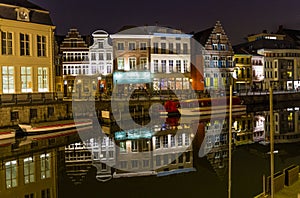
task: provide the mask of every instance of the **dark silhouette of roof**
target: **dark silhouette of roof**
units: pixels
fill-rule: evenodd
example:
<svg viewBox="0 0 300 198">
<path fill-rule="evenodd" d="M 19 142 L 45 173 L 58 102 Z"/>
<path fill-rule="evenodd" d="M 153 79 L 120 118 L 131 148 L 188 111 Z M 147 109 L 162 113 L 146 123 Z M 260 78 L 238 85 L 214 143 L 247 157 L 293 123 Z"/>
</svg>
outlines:
<svg viewBox="0 0 300 198">
<path fill-rule="evenodd" d="M 212 28 L 209 28 L 205 30 L 198 32 L 194 34 L 193 38 L 197 41 L 202 45 L 205 46 L 206 43 L 214 28 L 215 27 L 210 27 Z"/>
<path fill-rule="evenodd" d="M 300 47 L 300 30 L 296 30 L 292 29 L 283 28 L 283 26 L 279 26 L 279 28 L 277 32 L 277 34 L 281 34 L 286 35 L 286 38 L 285 39 L 290 41 L 294 43 L 299 49 Z"/>
<path fill-rule="evenodd" d="M 23 7 L 28 9 L 30 10 L 29 14 L 30 20 L 31 23 L 35 23 L 47 25 L 53 25 L 49 12 L 45 12 L 46 10 L 26 0 L 0 0 L 0 3 L 10 5 L 16 6 L 16 7 L 12 7 L 3 5 L 0 5 L 0 18 L 2 18 L 12 20 L 17 20 L 17 15 L 15 9 L 17 7 Z M 39 12 L 38 10 L 43 11 L 43 12 Z"/>
<path fill-rule="evenodd" d="M 236 54 L 253 54 L 253 55 L 257 54 L 257 50 L 262 49 L 297 49 L 295 45 L 291 42 L 286 40 L 279 40 L 263 39 L 259 39 L 261 40 L 257 40 L 250 42 L 248 42 L 240 44 L 233 46 L 233 49 Z"/>
</svg>

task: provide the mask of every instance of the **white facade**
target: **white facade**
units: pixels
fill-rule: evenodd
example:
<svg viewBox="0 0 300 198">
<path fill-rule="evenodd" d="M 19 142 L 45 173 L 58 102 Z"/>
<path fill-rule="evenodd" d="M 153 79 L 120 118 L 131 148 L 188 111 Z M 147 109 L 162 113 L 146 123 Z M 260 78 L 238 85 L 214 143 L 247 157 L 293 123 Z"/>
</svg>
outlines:
<svg viewBox="0 0 300 198">
<path fill-rule="evenodd" d="M 92 35 L 94 40 L 94 44 L 93 45 L 89 47 L 89 73 L 87 74 L 99 74 L 103 75 L 112 74 L 113 72 L 113 48 L 111 44 L 109 42 L 109 34 L 106 32 L 102 30 L 96 30 Z"/>
</svg>

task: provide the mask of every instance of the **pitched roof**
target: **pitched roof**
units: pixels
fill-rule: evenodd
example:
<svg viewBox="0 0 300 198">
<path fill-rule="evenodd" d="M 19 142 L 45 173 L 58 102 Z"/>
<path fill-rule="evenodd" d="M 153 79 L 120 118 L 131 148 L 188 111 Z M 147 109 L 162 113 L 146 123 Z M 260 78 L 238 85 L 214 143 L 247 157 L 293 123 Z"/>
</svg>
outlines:
<svg viewBox="0 0 300 198">
<path fill-rule="evenodd" d="M 49 12 L 46 10 L 26 0 L 0 0 L 0 18 L 12 20 L 17 20 L 17 16 L 15 8 L 19 7 L 23 7 L 28 9 L 30 10 L 29 14 L 30 20 L 31 23 L 35 23 L 47 25 L 53 25 Z M 8 5 L 12 5 L 14 7 L 2 5 L 4 4 Z"/>
</svg>

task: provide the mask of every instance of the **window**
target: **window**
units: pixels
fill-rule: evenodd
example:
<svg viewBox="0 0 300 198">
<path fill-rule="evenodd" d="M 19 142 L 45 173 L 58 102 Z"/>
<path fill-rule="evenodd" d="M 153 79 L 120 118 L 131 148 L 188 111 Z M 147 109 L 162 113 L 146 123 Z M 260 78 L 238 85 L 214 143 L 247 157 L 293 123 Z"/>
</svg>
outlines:
<svg viewBox="0 0 300 198">
<path fill-rule="evenodd" d="M 12 111 L 11 114 L 11 121 L 16 121 L 20 118 L 19 117 L 18 111 Z"/>
<path fill-rule="evenodd" d="M 166 136 L 163 136 L 163 148 L 168 148 L 168 135 L 164 135 Z"/>
<path fill-rule="evenodd" d="M 166 60 L 161 60 L 162 72 L 165 73 L 166 73 Z"/>
<path fill-rule="evenodd" d="M 49 153 L 45 154 L 40 155 L 40 161 L 41 165 L 40 163 L 41 169 L 41 179 L 43 179 L 50 178 L 51 162 L 51 158 Z"/>
<path fill-rule="evenodd" d="M 166 52 L 166 43 L 161 43 L 161 54 L 165 54 Z"/>
<path fill-rule="evenodd" d="M 124 43 L 117 43 L 117 50 L 124 50 Z"/>
<path fill-rule="evenodd" d="M 166 153 L 163 157 L 163 164 L 166 165 L 169 163 L 169 155 L 167 154 Z"/>
<path fill-rule="evenodd" d="M 184 134 L 185 136 L 185 145 L 188 146 L 189 146 L 190 143 L 188 134 Z"/>
<path fill-rule="evenodd" d="M 96 53 L 91 53 L 91 60 L 95 61 L 96 59 Z"/>
<path fill-rule="evenodd" d="M 185 60 L 183 62 L 184 69 L 184 73 L 187 73 L 188 71 L 188 66 L 187 62 L 189 61 Z"/>
<path fill-rule="evenodd" d="M 41 198 L 50 198 L 50 189 L 48 188 L 49 189 L 42 190 L 41 193 Z"/>
<path fill-rule="evenodd" d="M 27 34 L 20 33 L 20 55 L 23 56 L 29 56 L 30 54 L 30 46 L 29 35 Z"/>
<path fill-rule="evenodd" d="M 149 160 L 143 160 L 143 167 L 149 167 Z"/>
<path fill-rule="evenodd" d="M 181 60 L 176 60 L 176 72 L 181 73 Z"/>
<path fill-rule="evenodd" d="M 133 152 L 137 152 L 138 150 L 138 144 L 136 140 L 132 140 L 131 143 L 131 151 Z"/>
<path fill-rule="evenodd" d="M 46 56 L 46 38 L 45 36 L 41 36 L 37 35 L 37 48 L 38 56 Z"/>
<path fill-rule="evenodd" d="M 34 198 L 34 193 L 29 193 L 31 194 L 27 194 L 23 197 L 26 198 Z"/>
<path fill-rule="evenodd" d="M 24 183 L 26 184 L 31 183 L 35 181 L 35 170 L 34 161 L 32 157 L 29 157 L 24 159 Z"/>
<path fill-rule="evenodd" d="M 105 48 L 104 47 L 104 43 L 103 42 L 99 42 L 98 44 L 98 48 L 101 49 Z"/>
<path fill-rule="evenodd" d="M 136 58 L 134 57 L 130 57 L 129 60 L 129 64 L 130 70 L 135 70 L 136 68 Z"/>
<path fill-rule="evenodd" d="M 124 142 L 120 142 L 120 148 L 119 146 L 120 150 L 120 153 L 126 153 L 126 142 L 122 141 Z"/>
<path fill-rule="evenodd" d="M 129 45 L 129 50 L 136 50 L 136 48 L 135 43 L 130 42 Z"/>
<path fill-rule="evenodd" d="M 120 161 L 120 168 L 124 169 L 127 168 L 127 161 Z"/>
<path fill-rule="evenodd" d="M 147 43 L 143 42 L 144 43 L 140 43 L 140 50 L 147 50 Z"/>
<path fill-rule="evenodd" d="M 138 160 L 131 160 L 131 167 L 134 168 L 138 168 Z"/>
<path fill-rule="evenodd" d="M 155 149 L 159 149 L 160 147 L 160 138 L 161 137 L 157 136 L 155 138 Z"/>
<path fill-rule="evenodd" d="M 188 54 L 188 44 L 184 43 L 183 46 L 183 54 Z"/>
<path fill-rule="evenodd" d="M 190 162 L 190 152 L 186 152 L 185 155 L 185 160 L 186 162 Z"/>
<path fill-rule="evenodd" d="M 119 58 L 117 59 L 118 61 L 118 70 L 124 70 L 124 58 Z"/>
<path fill-rule="evenodd" d="M 48 109 L 48 117 L 50 117 L 54 116 L 54 107 L 48 107 L 47 111 Z"/>
<path fill-rule="evenodd" d="M 218 50 L 218 44 L 213 44 L 212 46 L 213 50 Z"/>
<path fill-rule="evenodd" d="M 169 72 L 172 73 L 173 71 L 173 60 L 169 60 Z"/>
<path fill-rule="evenodd" d="M 175 147 L 175 136 L 173 135 L 171 135 L 171 147 Z"/>
<path fill-rule="evenodd" d="M 32 78 L 31 73 L 32 75 L 31 68 L 32 67 L 21 67 L 21 85 L 22 87 L 21 91 L 24 92 L 32 92 Z"/>
<path fill-rule="evenodd" d="M 106 56 L 106 60 L 111 60 L 111 56 L 112 58 L 111 53 L 107 53 Z"/>
<path fill-rule="evenodd" d="M 161 157 L 160 156 L 156 156 L 156 166 L 160 166 L 161 164 Z"/>
<path fill-rule="evenodd" d="M 176 53 L 179 54 L 180 54 L 181 48 L 181 44 L 180 43 L 176 43 Z"/>
<path fill-rule="evenodd" d="M 1 42 L 2 46 L 1 47 L 2 51 L 2 55 L 12 55 L 12 33 L 10 32 L 1 32 Z"/>
<path fill-rule="evenodd" d="M 12 188 L 17 186 L 17 161 L 15 160 L 7 162 L 5 164 L 5 170 L 6 184 L 6 188 Z"/>
<path fill-rule="evenodd" d="M 153 52 L 154 54 L 158 54 L 158 43 L 153 43 Z"/>
<path fill-rule="evenodd" d="M 183 144 L 182 134 L 178 134 L 177 137 L 177 142 L 178 146 L 182 146 Z"/>
<path fill-rule="evenodd" d="M 46 67 L 38 67 L 38 91 L 41 92 L 47 92 L 48 90 L 48 68 Z"/>
<path fill-rule="evenodd" d="M 38 118 L 37 117 L 37 109 L 30 109 L 30 119 Z"/>
<path fill-rule="evenodd" d="M 158 71 L 158 60 L 154 60 L 154 72 L 157 73 Z"/>
<path fill-rule="evenodd" d="M 147 57 L 141 57 L 140 60 L 140 69 L 145 70 L 147 70 L 148 69 L 147 64 Z"/>
<path fill-rule="evenodd" d="M 173 54 L 174 53 L 173 50 L 174 46 L 173 48 L 173 43 L 169 43 L 169 54 Z"/>
<path fill-rule="evenodd" d="M 99 60 L 104 60 L 104 58 L 103 53 L 99 53 Z"/>
<path fill-rule="evenodd" d="M 3 66 L 2 69 L 2 79 L 3 93 L 13 93 L 15 92 L 14 75 L 14 67 L 12 66 Z"/>
</svg>

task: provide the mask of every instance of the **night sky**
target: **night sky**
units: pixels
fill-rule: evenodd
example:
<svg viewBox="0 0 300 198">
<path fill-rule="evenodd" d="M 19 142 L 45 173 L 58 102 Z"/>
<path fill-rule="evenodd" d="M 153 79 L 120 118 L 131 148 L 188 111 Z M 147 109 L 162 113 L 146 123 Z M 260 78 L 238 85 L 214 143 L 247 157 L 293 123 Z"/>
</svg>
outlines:
<svg viewBox="0 0 300 198">
<path fill-rule="evenodd" d="M 63 35 L 67 34 L 68 29 L 74 27 L 78 29 L 82 35 L 90 34 L 94 31 L 100 29 L 106 30 L 110 33 L 116 33 L 123 25 L 135 25 L 139 26 L 156 24 L 182 30 L 187 33 L 200 31 L 213 26 L 217 20 L 220 20 L 228 36 L 233 44 L 244 42 L 244 38 L 249 34 L 254 33 L 259 33 L 264 30 L 273 31 L 277 31 L 279 25 L 292 29 L 300 29 L 300 0 L 221 0 L 192 0 L 186 0 L 182 1 L 176 0 L 153 0 L 149 1 L 133 0 L 41 0 L 29 0 L 32 2 L 50 11 L 51 17 L 53 22 L 57 28 L 57 34 Z"/>
</svg>

